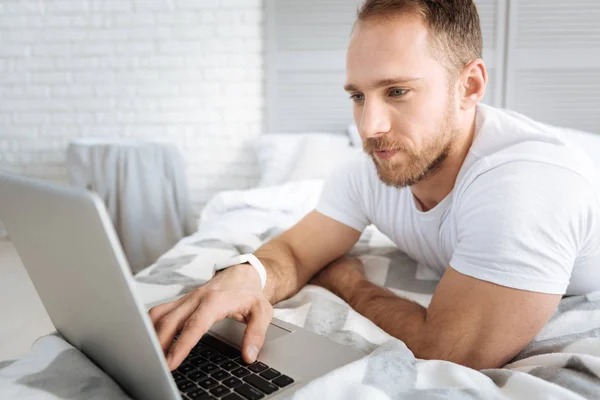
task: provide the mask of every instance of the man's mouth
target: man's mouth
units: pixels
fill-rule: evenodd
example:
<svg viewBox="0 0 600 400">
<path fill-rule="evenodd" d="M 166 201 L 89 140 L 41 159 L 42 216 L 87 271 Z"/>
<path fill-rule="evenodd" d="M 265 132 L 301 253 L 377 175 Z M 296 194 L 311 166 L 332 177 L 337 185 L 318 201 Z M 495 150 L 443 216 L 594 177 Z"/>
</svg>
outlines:
<svg viewBox="0 0 600 400">
<path fill-rule="evenodd" d="M 393 157 L 399 150 L 375 150 L 374 153 L 377 158 L 381 160 L 387 160 Z"/>
</svg>

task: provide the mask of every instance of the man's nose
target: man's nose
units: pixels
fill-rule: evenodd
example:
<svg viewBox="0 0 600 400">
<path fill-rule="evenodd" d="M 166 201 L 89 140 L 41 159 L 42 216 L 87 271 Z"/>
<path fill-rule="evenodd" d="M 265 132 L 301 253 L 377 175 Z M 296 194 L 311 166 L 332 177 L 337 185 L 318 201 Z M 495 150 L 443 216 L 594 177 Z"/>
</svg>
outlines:
<svg viewBox="0 0 600 400">
<path fill-rule="evenodd" d="M 386 105 L 376 101 L 366 101 L 362 111 L 362 118 L 359 125 L 359 130 L 362 137 L 365 138 L 379 137 L 387 133 L 391 130 L 391 123 L 388 109 Z"/>
</svg>

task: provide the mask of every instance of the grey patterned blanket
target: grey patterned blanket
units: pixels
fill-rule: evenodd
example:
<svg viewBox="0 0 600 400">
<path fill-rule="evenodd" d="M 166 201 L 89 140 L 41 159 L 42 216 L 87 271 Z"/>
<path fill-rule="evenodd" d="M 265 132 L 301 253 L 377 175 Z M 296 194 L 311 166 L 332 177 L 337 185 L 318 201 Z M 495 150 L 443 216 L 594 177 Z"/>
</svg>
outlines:
<svg viewBox="0 0 600 400">
<path fill-rule="evenodd" d="M 277 305 L 274 311 L 276 317 L 361 350 L 369 355 L 315 380 L 293 395 L 295 399 L 528 399 L 600 399 L 600 292 L 563 299 L 551 320 L 532 342 L 504 368 L 478 371 L 448 362 L 416 359 L 406 346 L 354 311 L 339 298 L 319 287 L 308 285 L 292 298 Z M 113 399 L 128 398 L 117 385 L 79 352 L 59 337 L 50 335 L 37 340 L 29 354 L 17 360 L 0 362 L 0 399 Z M 188 291 L 210 279 L 213 262 L 237 254 L 250 252 L 290 225 L 298 216 L 293 216 L 284 224 L 261 227 L 260 232 L 241 232 L 236 229 L 213 229 L 223 224 L 211 224 L 205 213 L 205 229 L 183 240 L 151 266 L 136 276 L 138 292 L 144 302 L 149 305 Z M 369 227 L 351 253 L 364 261 L 367 278 L 374 282 L 426 306 L 436 285 L 416 263 L 395 248 L 392 243 L 373 227 Z M 226 212 L 240 213 L 238 209 L 224 207 L 218 213 L 221 222 L 227 220 Z"/>
</svg>

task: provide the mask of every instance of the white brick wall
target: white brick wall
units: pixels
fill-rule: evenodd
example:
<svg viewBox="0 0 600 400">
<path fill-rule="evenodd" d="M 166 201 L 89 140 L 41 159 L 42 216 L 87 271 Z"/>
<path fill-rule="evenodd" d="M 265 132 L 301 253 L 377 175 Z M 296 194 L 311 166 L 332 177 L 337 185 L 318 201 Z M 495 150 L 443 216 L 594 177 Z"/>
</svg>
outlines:
<svg viewBox="0 0 600 400">
<path fill-rule="evenodd" d="M 72 138 L 84 136 L 125 136 L 175 143 L 187 161 L 191 195 L 197 210 L 218 190 L 250 187 L 257 182 L 257 164 L 251 149 L 251 142 L 262 129 L 263 103 L 263 73 L 262 40 L 263 6 L 261 0 L 1 0 L 0 5 L 0 169 L 61 181 L 68 179 L 64 163 L 66 147 Z"/>
</svg>

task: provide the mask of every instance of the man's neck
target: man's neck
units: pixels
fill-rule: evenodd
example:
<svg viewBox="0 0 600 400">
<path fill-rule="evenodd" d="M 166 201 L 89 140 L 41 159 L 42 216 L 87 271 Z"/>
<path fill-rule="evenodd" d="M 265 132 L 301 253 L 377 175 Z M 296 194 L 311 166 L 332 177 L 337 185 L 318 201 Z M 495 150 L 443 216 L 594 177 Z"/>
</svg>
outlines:
<svg viewBox="0 0 600 400">
<path fill-rule="evenodd" d="M 424 212 L 431 210 L 445 198 L 453 189 L 459 172 L 468 154 L 472 144 L 475 133 L 476 125 L 476 108 L 473 108 L 465 119 L 466 123 L 459 127 L 458 133 L 449 154 L 442 167 L 433 174 L 429 176 L 410 188 L 413 194 Z"/>
</svg>

